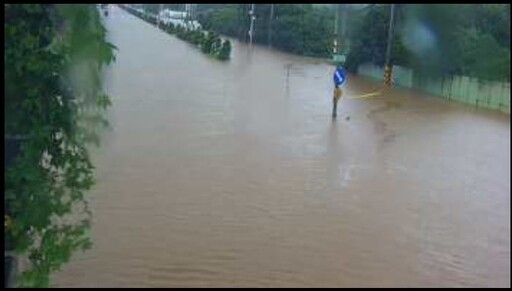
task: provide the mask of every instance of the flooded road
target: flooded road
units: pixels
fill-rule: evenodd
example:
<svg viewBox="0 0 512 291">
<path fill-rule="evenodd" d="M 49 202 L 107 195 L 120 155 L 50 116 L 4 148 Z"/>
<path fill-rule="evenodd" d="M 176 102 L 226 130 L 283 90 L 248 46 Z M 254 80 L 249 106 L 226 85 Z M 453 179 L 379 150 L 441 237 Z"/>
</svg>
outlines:
<svg viewBox="0 0 512 291">
<path fill-rule="evenodd" d="M 200 287 L 448 287 L 471 286 L 510 287 L 510 117 L 400 90 L 395 90 L 373 98 L 343 99 L 338 107 L 338 120 L 331 120 L 332 67 L 317 61 L 256 47 L 250 50 L 243 44 L 234 41 L 233 59 L 227 63 L 211 59 L 190 45 L 153 27 L 117 8 L 112 8 L 107 24 L 112 42 L 118 47 L 117 61 L 107 73 L 107 89 L 114 102 L 108 116 L 113 129 L 104 133 L 102 146 L 93 152 L 99 182 L 92 193 L 93 225 L 92 229 L 93 249 L 75 256 L 53 279 L 54 287 Z M 377 91 L 380 85 L 350 75 L 344 96 L 348 97 Z"/>
</svg>

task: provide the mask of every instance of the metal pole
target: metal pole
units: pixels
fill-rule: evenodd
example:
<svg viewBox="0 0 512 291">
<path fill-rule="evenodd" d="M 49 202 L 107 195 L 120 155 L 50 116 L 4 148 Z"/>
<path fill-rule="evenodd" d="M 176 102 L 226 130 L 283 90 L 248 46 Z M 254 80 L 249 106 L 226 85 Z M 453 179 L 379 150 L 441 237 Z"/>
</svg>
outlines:
<svg viewBox="0 0 512 291">
<path fill-rule="evenodd" d="M 185 16 L 186 24 L 187 29 L 190 29 L 190 4 L 185 4 L 185 14 L 186 12 Z"/>
<path fill-rule="evenodd" d="M 246 42 L 246 38 L 245 29 L 246 25 L 245 16 L 245 8 L 246 8 L 245 4 L 238 4 L 238 21 L 239 19 L 238 25 L 239 23 L 238 31 L 238 35 L 240 39 L 244 42 Z"/>
<path fill-rule="evenodd" d="M 274 11 L 274 5 L 272 4 L 270 4 L 270 15 L 268 29 L 268 43 L 271 48 L 271 39 L 272 27 L 272 23 Z"/>
<path fill-rule="evenodd" d="M 192 4 L 187 4 L 187 26 L 190 30 L 192 27 Z"/>
<path fill-rule="evenodd" d="M 384 76 L 385 80 L 384 79 L 385 83 L 388 87 L 391 87 L 392 73 L 392 68 L 390 60 L 391 55 L 392 41 L 393 37 L 394 21 L 395 8 L 395 4 L 391 4 L 390 18 L 388 34 L 387 49 L 386 51 L 385 68 Z"/>
<path fill-rule="evenodd" d="M 159 4 L 159 10 L 157 20 L 157 27 L 160 27 L 161 17 L 162 8 L 163 4 Z"/>
<path fill-rule="evenodd" d="M 237 36 L 240 38 L 241 37 L 240 32 L 241 23 L 240 19 L 241 21 L 240 12 L 240 5 L 242 4 L 237 4 L 237 12 L 236 16 L 237 20 Z"/>
<path fill-rule="evenodd" d="M 394 21 L 395 4 L 391 4 L 390 18 L 388 34 L 387 48 L 386 53 L 386 65 L 389 66 L 390 64 L 391 47 L 393 35 Z"/>
<path fill-rule="evenodd" d="M 344 45 L 345 47 L 346 41 L 346 27 L 347 9 L 347 4 L 341 4 L 342 13 L 341 22 L 341 28 L 340 47 L 340 53 L 342 52 L 343 48 Z M 343 42 L 343 46 L 342 47 L 341 42 Z"/>
<path fill-rule="evenodd" d="M 335 33 L 334 41 L 333 54 L 336 55 L 338 50 L 337 51 L 338 45 L 338 38 L 339 40 L 338 33 L 339 15 L 339 4 L 334 4 L 336 5 L 335 10 L 336 8 L 335 19 L 335 23 L 334 30 L 335 28 L 334 35 Z"/>
<path fill-rule="evenodd" d="M 250 26 L 249 35 L 250 39 L 250 43 L 252 46 L 253 38 L 253 32 L 255 16 L 254 15 L 254 8 L 255 4 L 252 4 L 250 14 L 250 21 L 251 19 Z"/>
</svg>

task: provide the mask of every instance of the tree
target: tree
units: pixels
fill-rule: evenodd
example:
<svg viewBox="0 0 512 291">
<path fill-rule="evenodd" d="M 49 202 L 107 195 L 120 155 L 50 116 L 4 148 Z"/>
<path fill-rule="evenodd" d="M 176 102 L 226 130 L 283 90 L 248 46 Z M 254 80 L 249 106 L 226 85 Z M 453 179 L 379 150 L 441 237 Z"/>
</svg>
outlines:
<svg viewBox="0 0 512 291">
<path fill-rule="evenodd" d="M 273 46 L 278 49 L 295 53 L 316 56 L 326 57 L 330 55 L 330 51 L 332 24 L 333 14 L 329 7 L 318 7 L 311 5 L 298 5 L 280 4 L 274 6 L 274 17 L 272 26 Z M 203 27 L 230 36 L 238 38 L 243 41 L 246 41 L 249 24 L 248 4 L 239 4 L 237 5 L 218 5 L 207 10 L 203 10 L 200 15 L 199 21 Z M 255 9 L 256 24 L 255 27 L 255 37 L 253 41 L 258 44 L 267 44 L 268 41 L 269 19 L 270 4 L 256 4 Z"/>
<path fill-rule="evenodd" d="M 7 226 L 4 231 L 8 249 L 27 256 L 31 264 L 20 276 L 19 285 L 23 287 L 48 287 L 50 273 L 58 269 L 69 260 L 73 252 L 90 247 L 91 243 L 87 233 L 90 223 L 90 213 L 84 194 L 94 183 L 93 170 L 85 144 L 92 142 L 96 144 L 99 140 L 96 129 L 107 124 L 102 112 L 110 105 L 109 97 L 102 92 L 100 73 L 103 66 L 114 60 L 113 46 L 105 41 L 105 30 L 101 23 L 98 8 L 94 5 L 5 4 L 4 42 L 5 78 L 6 84 L 4 98 L 13 114 L 6 115 L 6 136 L 22 136 L 19 154 L 4 174 L 5 188 L 4 197 Z"/>
<path fill-rule="evenodd" d="M 223 43 L 218 33 L 214 31 L 203 33 L 202 29 L 189 29 L 180 25 L 174 26 L 171 22 L 167 25 L 165 25 L 161 28 L 169 33 L 176 33 L 177 37 L 195 45 L 201 47 L 202 52 L 212 55 L 218 59 L 228 60 L 231 49 L 229 41 Z M 137 16 L 150 23 L 155 24 L 153 16 L 144 15 L 133 9 L 124 5 L 119 6 L 128 12 Z"/>
<path fill-rule="evenodd" d="M 391 63 L 412 68 L 420 75 L 451 75 L 455 74 L 466 75 L 491 80 L 503 80 L 510 79 L 510 14 L 509 5 L 494 4 L 490 5 L 472 4 L 457 5 L 437 4 L 415 4 L 397 6 L 397 18 L 395 24 L 396 31 L 392 45 Z M 364 9 L 364 13 L 355 14 L 352 18 L 350 37 L 352 41 L 352 46 L 347 59 L 347 68 L 351 71 L 356 71 L 358 66 L 366 61 L 383 66 L 389 15 L 389 5 L 372 5 Z"/>
<path fill-rule="evenodd" d="M 231 50 L 231 45 L 230 41 L 226 39 L 223 43 L 219 55 L 219 59 L 224 60 L 226 60 L 230 58 Z"/>
<path fill-rule="evenodd" d="M 217 56 L 220 52 L 222 45 L 222 41 L 218 35 L 215 35 L 214 38 L 212 45 L 211 52 L 212 55 Z"/>
<path fill-rule="evenodd" d="M 208 54 L 211 53 L 212 44 L 213 44 L 214 37 L 212 32 L 207 32 L 206 37 L 205 37 L 203 42 L 201 45 L 201 49 L 204 53 Z"/>
<path fill-rule="evenodd" d="M 362 20 L 358 27 L 355 28 L 353 44 L 347 59 L 347 69 L 350 71 L 356 71 L 359 65 L 364 62 L 371 62 L 382 65 L 384 64 L 384 57 L 386 41 L 386 26 L 382 24 L 387 23 L 386 5 L 374 5 L 362 16 Z"/>
</svg>

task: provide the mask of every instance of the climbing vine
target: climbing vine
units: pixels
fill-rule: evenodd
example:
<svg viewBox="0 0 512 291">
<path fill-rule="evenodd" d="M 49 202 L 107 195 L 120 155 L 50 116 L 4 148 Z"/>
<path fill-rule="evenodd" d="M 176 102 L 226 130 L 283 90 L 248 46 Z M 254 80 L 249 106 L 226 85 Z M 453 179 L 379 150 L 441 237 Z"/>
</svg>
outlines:
<svg viewBox="0 0 512 291">
<path fill-rule="evenodd" d="M 6 170 L 4 178 L 5 183 L 4 202 L 5 217 L 4 230 L 7 249 L 27 258 L 29 263 L 17 280 L 19 287 L 49 287 L 51 274 L 67 262 L 75 251 L 88 249 L 92 245 L 87 232 L 90 226 L 91 215 L 85 194 L 94 184 L 93 167 L 88 156 L 87 143 L 99 143 L 98 130 L 108 124 L 103 114 L 110 104 L 110 98 L 103 92 L 101 78 L 102 68 L 114 60 L 114 46 L 106 41 L 106 34 L 98 9 L 95 5 L 4 4 L 4 24 L 5 136 L 6 143 L 15 141 L 20 147 L 19 152 Z"/>
</svg>

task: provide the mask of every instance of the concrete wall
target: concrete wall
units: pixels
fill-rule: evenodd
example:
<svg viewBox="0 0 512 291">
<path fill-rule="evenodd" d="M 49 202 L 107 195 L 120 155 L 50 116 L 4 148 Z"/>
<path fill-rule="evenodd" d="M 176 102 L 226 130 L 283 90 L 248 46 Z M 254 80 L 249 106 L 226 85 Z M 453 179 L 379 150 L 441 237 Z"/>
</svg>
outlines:
<svg viewBox="0 0 512 291">
<path fill-rule="evenodd" d="M 427 93 L 447 99 L 477 106 L 501 111 L 510 114 L 510 82 L 505 82 L 483 81 L 465 76 L 448 76 L 437 78 L 426 78 L 414 73 L 412 69 L 397 66 L 393 66 L 393 78 L 396 86 L 415 89 Z M 378 81 L 383 81 L 383 68 L 370 64 L 364 64 L 358 67 L 358 74 Z"/>
</svg>

